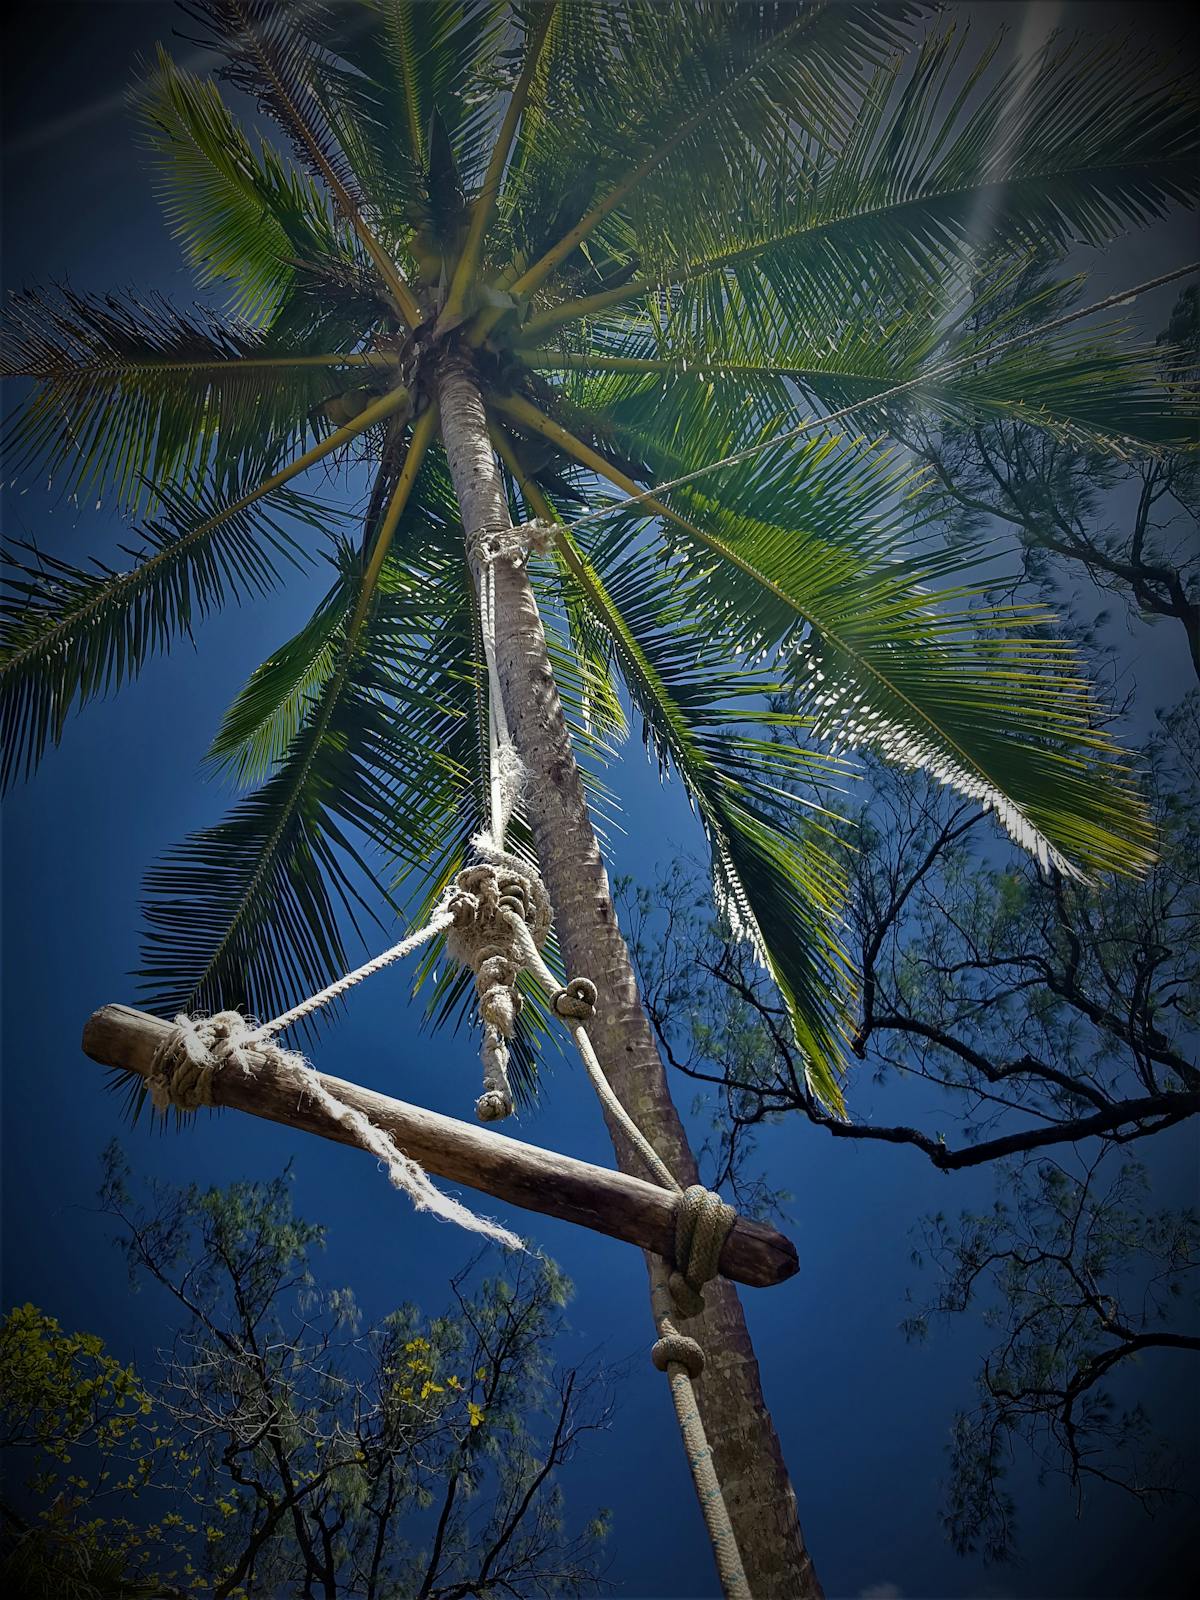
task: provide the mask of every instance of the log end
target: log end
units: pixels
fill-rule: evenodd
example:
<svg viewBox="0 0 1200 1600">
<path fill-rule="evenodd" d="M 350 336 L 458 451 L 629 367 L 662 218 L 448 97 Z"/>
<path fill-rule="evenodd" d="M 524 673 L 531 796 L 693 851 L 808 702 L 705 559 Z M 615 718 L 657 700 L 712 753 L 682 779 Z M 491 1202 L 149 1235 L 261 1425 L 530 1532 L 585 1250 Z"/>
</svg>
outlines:
<svg viewBox="0 0 1200 1600">
<path fill-rule="evenodd" d="M 155 1053 L 172 1026 L 158 1018 L 122 1004 L 110 1004 L 100 1008 L 91 1015 L 84 1026 L 81 1043 L 84 1054 L 101 1065 L 139 1073 L 144 1076 L 151 1069 Z"/>
<path fill-rule="evenodd" d="M 721 1252 L 721 1264 L 723 1275 L 754 1287 L 769 1287 L 785 1281 L 799 1271 L 798 1253 L 793 1242 L 772 1226 L 738 1216 Z M 726 1270 L 727 1259 L 732 1270 Z"/>
</svg>

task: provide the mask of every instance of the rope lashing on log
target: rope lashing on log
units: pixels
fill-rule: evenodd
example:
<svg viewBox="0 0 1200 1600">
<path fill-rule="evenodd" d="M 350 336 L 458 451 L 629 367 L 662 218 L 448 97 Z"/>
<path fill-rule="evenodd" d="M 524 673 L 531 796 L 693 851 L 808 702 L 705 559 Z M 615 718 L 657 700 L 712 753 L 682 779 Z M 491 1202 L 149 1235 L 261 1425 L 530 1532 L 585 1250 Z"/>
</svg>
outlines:
<svg viewBox="0 0 1200 1600">
<path fill-rule="evenodd" d="M 360 1113 L 327 1090 L 301 1053 L 280 1048 L 269 1036 L 275 1024 L 257 1030 L 236 1011 L 227 1011 L 200 1020 L 181 1015 L 175 1019 L 175 1028 L 159 1050 L 147 1081 L 154 1105 L 162 1112 L 171 1106 L 190 1111 L 212 1103 L 212 1080 L 216 1073 L 235 1069 L 250 1074 L 267 1062 L 293 1079 L 298 1095 L 314 1099 L 331 1119 L 345 1127 L 361 1147 L 378 1157 L 394 1187 L 405 1194 L 417 1210 L 430 1213 L 512 1249 L 524 1249 L 521 1240 L 508 1229 L 475 1213 L 436 1187 L 419 1164 L 398 1149 L 392 1140 Z"/>
</svg>

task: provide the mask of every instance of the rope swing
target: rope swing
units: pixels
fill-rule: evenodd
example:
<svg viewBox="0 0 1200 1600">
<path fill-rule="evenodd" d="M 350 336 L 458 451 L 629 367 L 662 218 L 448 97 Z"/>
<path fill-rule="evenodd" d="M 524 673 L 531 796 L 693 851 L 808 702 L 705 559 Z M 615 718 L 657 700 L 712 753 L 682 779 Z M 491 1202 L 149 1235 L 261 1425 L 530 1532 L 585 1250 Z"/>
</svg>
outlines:
<svg viewBox="0 0 1200 1600">
<path fill-rule="evenodd" d="M 499 687 L 496 659 L 495 563 L 525 564 L 530 552 L 546 550 L 553 524 L 537 521 L 479 530 L 467 545 L 476 579 L 488 687 L 490 828 L 472 838 L 473 860 L 455 878 L 424 927 L 266 1024 L 255 1026 L 235 1011 L 198 1019 L 179 1014 L 146 1079 L 155 1107 L 191 1110 L 210 1103 L 213 1075 L 237 1069 L 250 1074 L 266 1064 L 290 1080 L 382 1163 L 392 1184 L 422 1210 L 514 1249 L 525 1248 L 516 1235 L 444 1194 L 390 1136 L 330 1091 L 300 1052 L 279 1047 L 274 1036 L 340 997 L 347 990 L 444 933 L 448 954 L 473 972 L 482 1029 L 483 1091 L 475 1105 L 482 1122 L 502 1120 L 513 1112 L 508 1049 L 523 1003 L 517 980 L 528 971 L 570 1033 L 603 1109 L 629 1140 L 658 1184 L 676 1195 L 674 1260 L 651 1256 L 652 1301 L 658 1337 L 650 1353 L 655 1366 L 668 1376 L 678 1423 L 727 1600 L 750 1600 L 750 1592 L 693 1390 L 705 1364 L 701 1344 L 675 1325 L 704 1310 L 703 1288 L 719 1271 L 720 1253 L 737 1215 L 716 1193 L 699 1185 L 683 1188 L 612 1090 L 585 1027 L 595 1014 L 599 995 L 591 979 L 576 976 L 561 986 L 541 955 L 553 920 L 549 896 L 536 866 L 505 848 L 506 833 L 524 785 L 524 768 L 510 735 Z"/>
</svg>

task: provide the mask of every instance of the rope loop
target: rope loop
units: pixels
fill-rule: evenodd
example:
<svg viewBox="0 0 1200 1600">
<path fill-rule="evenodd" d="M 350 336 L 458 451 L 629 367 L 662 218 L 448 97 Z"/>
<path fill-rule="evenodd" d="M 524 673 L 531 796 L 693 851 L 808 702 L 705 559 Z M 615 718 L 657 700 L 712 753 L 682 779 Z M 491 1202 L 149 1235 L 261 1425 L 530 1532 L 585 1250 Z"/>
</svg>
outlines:
<svg viewBox="0 0 1200 1600">
<path fill-rule="evenodd" d="M 675 1212 L 675 1263 L 668 1279 L 671 1293 L 680 1315 L 686 1319 L 697 1315 L 704 1310 L 703 1287 L 718 1273 L 721 1250 L 738 1214 L 713 1191 L 697 1184 L 689 1187 L 678 1196 Z"/>
<path fill-rule="evenodd" d="M 576 977 L 569 980 L 566 986 L 557 989 L 550 998 L 550 1007 L 560 1018 L 587 1021 L 595 1017 L 598 994 L 596 985 L 587 977 Z"/>
</svg>

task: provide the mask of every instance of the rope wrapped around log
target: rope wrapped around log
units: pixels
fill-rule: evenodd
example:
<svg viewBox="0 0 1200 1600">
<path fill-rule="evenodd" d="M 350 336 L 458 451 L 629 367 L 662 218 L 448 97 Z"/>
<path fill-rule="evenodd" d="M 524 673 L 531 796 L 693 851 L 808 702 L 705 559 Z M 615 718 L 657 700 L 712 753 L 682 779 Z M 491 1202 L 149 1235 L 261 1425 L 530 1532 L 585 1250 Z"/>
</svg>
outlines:
<svg viewBox="0 0 1200 1600">
<path fill-rule="evenodd" d="M 297 1093 L 315 1100 L 330 1119 L 346 1128 L 361 1147 L 378 1157 L 394 1187 L 406 1194 L 417 1210 L 428 1212 L 512 1249 L 525 1249 L 519 1237 L 490 1219 L 481 1217 L 436 1187 L 420 1165 L 398 1148 L 390 1137 L 359 1112 L 329 1092 L 301 1053 L 283 1049 L 269 1037 L 270 1026 L 258 1029 L 236 1011 L 225 1011 L 204 1019 L 178 1014 L 173 1029 L 159 1048 L 146 1080 L 155 1109 L 193 1111 L 212 1102 L 212 1083 L 216 1074 L 237 1069 L 250 1075 L 265 1062 L 294 1080 Z"/>
</svg>

